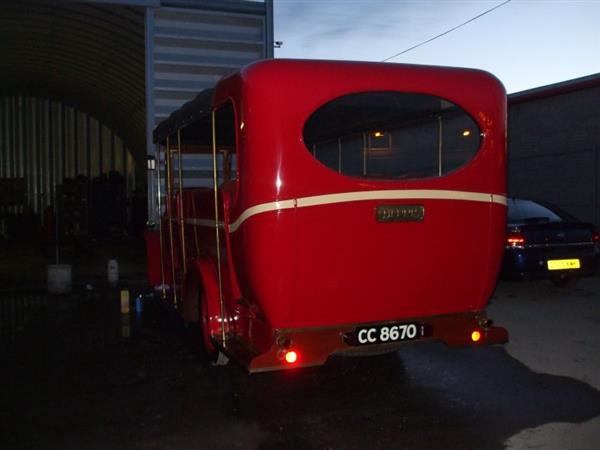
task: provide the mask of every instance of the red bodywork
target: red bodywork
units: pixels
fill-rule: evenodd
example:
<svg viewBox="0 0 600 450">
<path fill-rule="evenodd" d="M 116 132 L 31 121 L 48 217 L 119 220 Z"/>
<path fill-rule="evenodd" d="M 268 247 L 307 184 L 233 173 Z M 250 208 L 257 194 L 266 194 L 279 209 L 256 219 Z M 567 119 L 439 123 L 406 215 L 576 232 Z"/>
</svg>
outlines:
<svg viewBox="0 0 600 450">
<path fill-rule="evenodd" d="M 351 346 L 344 337 L 359 325 L 398 322 L 426 323 L 430 332 L 424 339 L 439 339 L 450 345 L 472 345 L 471 332 L 478 329 L 483 334 L 480 343 L 504 343 L 508 335 L 502 328 L 492 327 L 483 312 L 495 285 L 503 253 L 506 209 L 506 96 L 502 85 L 490 74 L 477 70 L 376 63 L 274 60 L 252 64 L 217 84 L 212 102 L 215 108 L 231 100 L 236 116 L 238 167 L 237 179 L 223 184 L 219 191 L 221 258 L 223 305 L 219 299 L 214 229 L 197 223 L 215 219 L 212 189 L 183 190 L 181 207 L 177 195 L 170 207 L 185 224 L 186 269 L 184 274 L 180 236 L 175 225 L 175 268 L 171 264 L 167 222 L 163 222 L 163 280 L 152 277 L 151 283 L 175 285 L 186 320 L 201 319 L 216 346 L 252 371 L 323 364 L 330 354 L 371 350 Z M 345 176 L 331 170 L 312 157 L 303 141 L 303 128 L 309 116 L 323 104 L 347 94 L 371 91 L 396 91 L 432 94 L 460 106 L 476 121 L 482 133 L 481 146 L 473 160 L 462 168 L 444 177 L 413 180 L 379 181 Z M 374 219 L 377 205 L 423 205 L 426 213 L 422 221 L 381 223 Z M 298 361 L 290 366 L 282 357 L 289 347 L 298 352 Z M 149 257 L 155 275 L 158 259 L 155 234 Z M 379 346 L 395 348 L 395 343 Z"/>
</svg>

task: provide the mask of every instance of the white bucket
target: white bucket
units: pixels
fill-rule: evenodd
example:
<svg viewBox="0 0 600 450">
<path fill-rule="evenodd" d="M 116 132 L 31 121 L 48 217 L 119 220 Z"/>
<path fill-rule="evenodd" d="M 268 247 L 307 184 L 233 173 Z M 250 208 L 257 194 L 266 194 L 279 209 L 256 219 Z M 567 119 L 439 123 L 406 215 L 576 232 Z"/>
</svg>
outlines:
<svg viewBox="0 0 600 450">
<path fill-rule="evenodd" d="M 72 284 L 72 266 L 65 264 L 51 264 L 47 266 L 47 288 L 49 293 L 54 294 L 63 294 L 71 292 Z"/>
<path fill-rule="evenodd" d="M 114 286 L 118 285 L 119 279 L 119 270 L 118 261 L 115 259 L 109 259 L 107 265 L 107 276 L 109 285 Z"/>
</svg>

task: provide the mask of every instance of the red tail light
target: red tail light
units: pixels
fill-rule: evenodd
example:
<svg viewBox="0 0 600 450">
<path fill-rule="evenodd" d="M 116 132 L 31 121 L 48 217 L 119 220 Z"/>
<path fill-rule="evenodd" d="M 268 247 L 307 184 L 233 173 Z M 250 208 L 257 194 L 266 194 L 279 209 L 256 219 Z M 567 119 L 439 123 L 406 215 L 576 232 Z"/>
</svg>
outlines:
<svg viewBox="0 0 600 450">
<path fill-rule="evenodd" d="M 594 232 L 592 238 L 592 242 L 596 243 L 600 243 L 600 233 L 598 232 Z"/>
<path fill-rule="evenodd" d="M 284 357 L 285 361 L 289 364 L 293 364 L 297 362 L 298 360 L 298 354 L 296 351 L 290 350 L 291 351 L 286 351 Z"/>
<path fill-rule="evenodd" d="M 506 245 L 509 247 L 523 247 L 526 241 L 525 237 L 519 233 L 508 233 L 506 241 Z"/>
</svg>

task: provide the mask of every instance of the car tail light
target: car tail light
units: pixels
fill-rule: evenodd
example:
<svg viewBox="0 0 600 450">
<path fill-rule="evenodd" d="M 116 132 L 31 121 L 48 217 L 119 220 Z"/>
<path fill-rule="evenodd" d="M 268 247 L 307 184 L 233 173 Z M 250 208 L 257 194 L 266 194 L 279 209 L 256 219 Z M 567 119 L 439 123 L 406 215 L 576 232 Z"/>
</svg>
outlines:
<svg viewBox="0 0 600 450">
<path fill-rule="evenodd" d="M 592 242 L 596 243 L 600 243 L 600 233 L 598 232 L 594 232 L 592 236 Z"/>
<path fill-rule="evenodd" d="M 523 247 L 526 241 L 525 237 L 521 234 L 519 233 L 508 233 L 506 241 L 506 245 L 509 247 Z"/>
</svg>

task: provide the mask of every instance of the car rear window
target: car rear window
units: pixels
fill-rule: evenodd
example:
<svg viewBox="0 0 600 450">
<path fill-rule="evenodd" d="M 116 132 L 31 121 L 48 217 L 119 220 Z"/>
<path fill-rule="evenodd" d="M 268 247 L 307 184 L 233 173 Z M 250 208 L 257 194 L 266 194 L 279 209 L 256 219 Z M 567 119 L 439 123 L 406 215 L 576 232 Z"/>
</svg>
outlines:
<svg viewBox="0 0 600 450">
<path fill-rule="evenodd" d="M 559 211 L 555 211 L 534 201 L 519 199 L 510 199 L 508 203 L 508 223 L 514 223 L 537 222 L 560 222 L 565 219 Z"/>
<path fill-rule="evenodd" d="M 390 180 L 427 178 L 443 176 L 464 166 L 476 155 L 481 143 L 481 134 L 477 123 L 460 107 L 442 98 L 426 94 L 385 91 L 356 93 L 336 98 L 317 109 L 306 121 L 303 133 L 304 143 L 312 155 L 325 166 L 344 175 L 355 177 Z"/>
</svg>

